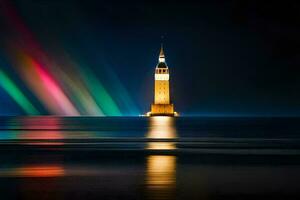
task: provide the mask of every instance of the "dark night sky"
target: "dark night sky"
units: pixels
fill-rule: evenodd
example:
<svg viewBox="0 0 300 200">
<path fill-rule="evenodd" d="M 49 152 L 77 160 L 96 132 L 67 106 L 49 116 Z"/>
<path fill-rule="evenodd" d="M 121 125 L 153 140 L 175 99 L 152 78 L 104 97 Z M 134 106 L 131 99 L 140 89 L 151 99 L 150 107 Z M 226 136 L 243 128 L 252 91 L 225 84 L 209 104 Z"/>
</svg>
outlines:
<svg viewBox="0 0 300 200">
<path fill-rule="evenodd" d="M 214 0 L 195 3 L 187 1 L 180 3 L 173 1 L 161 1 L 153 3 L 147 3 L 142 1 L 130 2 L 79 0 L 16 0 L 1 3 L 2 9 L 9 2 L 10 7 L 15 10 L 47 54 L 56 60 L 63 56 L 59 52 L 68 52 L 76 61 L 85 63 L 89 65 L 116 101 L 118 101 L 117 92 L 110 87 L 113 80 L 107 73 L 119 77 L 121 83 L 127 90 L 141 114 L 147 111 L 152 100 L 153 76 L 154 70 L 157 60 L 162 34 L 164 38 L 164 43 L 167 62 L 171 72 L 172 97 L 177 110 L 182 114 L 253 115 L 300 115 L 300 4 L 286 1 L 268 3 L 264 1 L 220 1 Z M 5 68 L 10 74 L 15 75 L 10 65 L 7 41 L 11 42 L 22 43 L 22 34 L 15 30 L 5 14 L 0 14 L 1 20 L 1 37 L 0 62 L 6 63 Z M 3 113 L 16 113 L 21 112 L 4 91 L 0 91 L 1 98 L 0 105 Z M 26 86 L 20 86 L 38 107 L 43 110 L 38 101 Z M 44 115 L 48 112 L 44 109 Z"/>
</svg>

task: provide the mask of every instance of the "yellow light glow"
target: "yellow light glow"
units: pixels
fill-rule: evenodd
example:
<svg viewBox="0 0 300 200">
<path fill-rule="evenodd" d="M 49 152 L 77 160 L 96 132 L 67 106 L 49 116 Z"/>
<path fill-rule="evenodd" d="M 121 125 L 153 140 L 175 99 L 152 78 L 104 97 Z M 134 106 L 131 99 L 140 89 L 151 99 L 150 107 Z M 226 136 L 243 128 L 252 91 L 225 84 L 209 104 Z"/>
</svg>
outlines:
<svg viewBox="0 0 300 200">
<path fill-rule="evenodd" d="M 176 185 L 176 156 L 170 155 L 151 155 L 147 157 L 146 183 L 147 187 L 147 196 L 151 199 L 174 199 L 174 192 Z M 165 116 L 150 117 L 150 128 L 147 134 L 147 138 L 152 139 L 173 139 L 177 137 L 174 122 L 174 118 Z M 146 149 L 157 150 L 172 150 L 176 149 L 176 145 L 173 141 L 167 142 L 169 141 L 157 141 L 153 142 L 149 142 Z"/>
<path fill-rule="evenodd" d="M 150 120 L 150 126 L 149 131 L 147 134 L 147 138 L 154 139 L 173 139 L 177 137 L 176 134 L 176 130 L 174 124 L 174 118 L 165 116 L 157 116 L 155 117 L 151 117 Z M 164 142 L 166 141 L 161 142 L 157 141 L 159 142 L 149 142 L 147 149 L 165 150 L 169 150 L 176 149 L 176 146 L 174 142 Z"/>
<path fill-rule="evenodd" d="M 171 188 L 175 185 L 176 179 L 175 181 L 176 165 L 176 158 L 175 156 L 165 155 L 152 155 L 148 157 L 147 162 L 147 185 L 151 188 Z"/>
<path fill-rule="evenodd" d="M 167 80 L 165 81 L 169 80 L 169 74 L 155 74 L 155 80 Z"/>
<path fill-rule="evenodd" d="M 165 62 L 165 57 L 159 57 L 159 62 Z"/>
</svg>

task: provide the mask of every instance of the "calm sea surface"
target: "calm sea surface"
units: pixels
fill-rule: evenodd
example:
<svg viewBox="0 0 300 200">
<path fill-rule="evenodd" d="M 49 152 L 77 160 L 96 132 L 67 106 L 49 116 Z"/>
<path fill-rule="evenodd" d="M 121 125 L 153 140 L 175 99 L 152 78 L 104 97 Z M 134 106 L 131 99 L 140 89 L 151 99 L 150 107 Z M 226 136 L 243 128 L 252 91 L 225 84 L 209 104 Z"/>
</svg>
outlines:
<svg viewBox="0 0 300 200">
<path fill-rule="evenodd" d="M 158 199 L 300 199 L 300 118 L 251 118 L 181 117 L 177 118 L 163 117 L 146 118 L 142 117 L 29 117 L 0 117 L 0 199 Z"/>
</svg>

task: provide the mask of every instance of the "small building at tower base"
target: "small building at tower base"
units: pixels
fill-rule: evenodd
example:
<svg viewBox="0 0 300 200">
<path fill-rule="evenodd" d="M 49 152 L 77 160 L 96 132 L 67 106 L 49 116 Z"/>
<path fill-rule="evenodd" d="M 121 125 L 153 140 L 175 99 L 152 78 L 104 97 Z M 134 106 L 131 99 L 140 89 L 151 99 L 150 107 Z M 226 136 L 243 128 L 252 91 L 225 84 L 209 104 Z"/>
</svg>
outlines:
<svg viewBox="0 0 300 200">
<path fill-rule="evenodd" d="M 174 108 L 174 104 L 152 104 L 151 107 L 151 112 L 149 112 L 149 116 L 175 116 Z"/>
</svg>

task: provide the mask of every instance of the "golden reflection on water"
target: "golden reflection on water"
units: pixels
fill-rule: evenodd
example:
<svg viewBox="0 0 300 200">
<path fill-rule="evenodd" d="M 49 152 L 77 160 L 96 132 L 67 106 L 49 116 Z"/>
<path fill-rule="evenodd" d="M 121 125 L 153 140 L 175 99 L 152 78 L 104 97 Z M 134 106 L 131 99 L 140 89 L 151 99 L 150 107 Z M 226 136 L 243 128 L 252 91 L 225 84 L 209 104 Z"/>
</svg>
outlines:
<svg viewBox="0 0 300 200">
<path fill-rule="evenodd" d="M 150 122 L 149 131 L 147 135 L 147 138 L 154 139 L 175 139 L 177 136 L 175 127 L 174 122 L 174 118 L 172 117 L 165 117 L 159 116 L 157 117 L 152 117 L 150 118 Z M 160 150 L 169 150 L 176 149 L 176 144 L 173 142 L 158 141 L 156 142 L 149 142 L 147 146 L 147 149 Z"/>
<path fill-rule="evenodd" d="M 148 185 L 153 188 L 164 188 L 169 187 L 175 185 L 176 181 L 175 179 L 176 165 L 176 160 L 175 156 L 163 155 L 150 155 L 147 159 L 147 185 Z"/>
<path fill-rule="evenodd" d="M 151 155 L 147 157 L 146 168 L 146 184 L 147 190 L 146 194 L 148 199 L 175 199 L 176 177 L 176 156 L 172 155 Z M 177 137 L 174 122 L 174 118 L 170 117 L 151 117 L 149 131 L 146 138 L 155 139 L 173 139 Z M 147 149 L 156 150 L 172 150 L 176 149 L 176 144 L 172 141 L 156 141 L 154 142 L 149 142 L 147 145 Z"/>
</svg>

